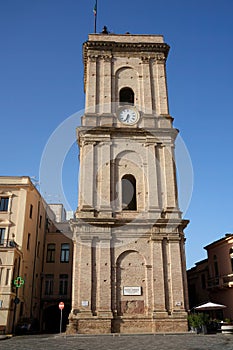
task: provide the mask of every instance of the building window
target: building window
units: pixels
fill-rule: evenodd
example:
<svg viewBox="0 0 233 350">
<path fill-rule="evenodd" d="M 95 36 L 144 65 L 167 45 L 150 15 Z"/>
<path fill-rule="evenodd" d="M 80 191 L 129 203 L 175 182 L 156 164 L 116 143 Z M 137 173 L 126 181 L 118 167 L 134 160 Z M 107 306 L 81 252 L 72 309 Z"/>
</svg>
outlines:
<svg viewBox="0 0 233 350">
<path fill-rule="evenodd" d="M 134 104 L 134 93 L 132 89 L 128 87 L 127 87 L 120 89 L 120 94 L 119 99 L 121 104 Z"/>
<path fill-rule="evenodd" d="M 131 175 L 126 175 L 122 177 L 122 210 L 137 210 L 136 195 L 136 179 Z"/>
<path fill-rule="evenodd" d="M 45 277 L 45 295 L 53 295 L 54 279 L 54 275 L 52 274 L 46 274 Z"/>
<path fill-rule="evenodd" d="M 3 267 L 1 267 L 2 263 L 2 261 L 0 258 L 0 286 L 1 284 L 3 272 Z"/>
<path fill-rule="evenodd" d="M 233 248 L 231 248 L 229 252 L 230 256 L 231 264 L 231 268 L 233 272 Z"/>
<path fill-rule="evenodd" d="M 59 289 L 59 295 L 67 295 L 68 293 L 68 274 L 60 274 Z"/>
<path fill-rule="evenodd" d="M 10 275 L 10 269 L 8 269 L 7 268 L 6 273 L 5 285 L 9 285 Z"/>
<path fill-rule="evenodd" d="M 60 262 L 69 262 L 69 254 L 70 248 L 69 244 L 65 243 L 66 244 L 61 244 L 61 249 Z"/>
<path fill-rule="evenodd" d="M 3 267 L 0 267 L 0 284 L 1 286 L 3 272 Z"/>
<path fill-rule="evenodd" d="M 55 262 L 55 244 L 48 244 L 47 247 L 47 249 L 46 262 L 51 263 Z"/>
<path fill-rule="evenodd" d="M 9 197 L 0 197 L 0 211 L 8 211 Z"/>
<path fill-rule="evenodd" d="M 31 235 L 32 234 L 28 233 L 27 242 L 27 250 L 30 250 L 30 243 Z"/>
<path fill-rule="evenodd" d="M 30 205 L 29 218 L 33 219 L 32 218 L 33 212 L 33 205 Z"/>
<path fill-rule="evenodd" d="M 4 245 L 5 234 L 5 230 L 7 229 L 4 228 L 0 228 L 0 245 Z"/>
<path fill-rule="evenodd" d="M 206 281 L 205 274 L 202 274 L 201 277 L 201 281 L 202 289 L 206 289 Z"/>
<path fill-rule="evenodd" d="M 40 215 L 39 222 L 39 228 L 41 228 L 42 220 L 42 215 Z"/>
<path fill-rule="evenodd" d="M 38 241 L 37 248 L 37 257 L 39 257 L 40 253 L 40 241 Z"/>
<path fill-rule="evenodd" d="M 217 257 L 215 254 L 213 258 L 214 262 L 214 271 L 215 277 L 219 276 L 219 271 Z"/>
</svg>

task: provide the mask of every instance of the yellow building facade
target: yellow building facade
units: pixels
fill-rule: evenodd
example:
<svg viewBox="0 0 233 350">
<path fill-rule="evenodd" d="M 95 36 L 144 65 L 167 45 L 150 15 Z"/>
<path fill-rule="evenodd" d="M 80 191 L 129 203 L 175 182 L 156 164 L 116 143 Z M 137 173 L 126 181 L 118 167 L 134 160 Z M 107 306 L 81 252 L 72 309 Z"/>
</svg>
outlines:
<svg viewBox="0 0 233 350">
<path fill-rule="evenodd" d="M 69 236 L 69 227 L 64 221 L 64 208 L 60 203 L 48 206 L 28 176 L 21 177 L 0 177 L 0 333 L 16 333 L 20 324 L 38 331 L 51 331 L 50 326 L 59 322 L 58 307 L 59 300 L 65 302 L 64 319 L 64 327 L 67 322 L 70 309 L 72 260 L 72 242 Z M 51 323 L 51 315 L 57 315 Z M 51 330 L 57 331 L 56 327 Z M 24 328 L 25 333 L 28 330 Z"/>
<path fill-rule="evenodd" d="M 43 199 L 29 178 L 30 177 L 0 177 L 0 267 L 0 327 L 3 332 L 15 332 L 15 326 L 21 317 L 32 319 L 39 319 L 41 283 L 40 275 L 43 262 L 43 249 L 45 237 L 46 223 L 46 209 Z M 22 286 L 16 287 L 14 282 L 18 277 L 22 278 L 17 282 Z"/>
</svg>

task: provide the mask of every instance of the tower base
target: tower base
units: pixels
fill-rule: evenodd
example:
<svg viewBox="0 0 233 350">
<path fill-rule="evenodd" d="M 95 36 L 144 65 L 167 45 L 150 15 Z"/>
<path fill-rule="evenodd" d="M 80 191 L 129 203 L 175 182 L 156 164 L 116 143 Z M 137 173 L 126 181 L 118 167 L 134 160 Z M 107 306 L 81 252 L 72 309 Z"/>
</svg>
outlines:
<svg viewBox="0 0 233 350">
<path fill-rule="evenodd" d="M 187 315 L 184 311 L 183 315 L 175 316 L 170 316 L 156 319 L 151 317 L 143 316 L 128 317 L 120 316 L 113 318 L 99 318 L 95 316 L 88 318 L 82 318 L 73 317 L 73 315 L 70 316 L 69 324 L 67 327 L 67 334 L 103 334 L 116 333 L 129 334 L 152 333 L 174 333 L 187 332 L 188 330 Z"/>
</svg>

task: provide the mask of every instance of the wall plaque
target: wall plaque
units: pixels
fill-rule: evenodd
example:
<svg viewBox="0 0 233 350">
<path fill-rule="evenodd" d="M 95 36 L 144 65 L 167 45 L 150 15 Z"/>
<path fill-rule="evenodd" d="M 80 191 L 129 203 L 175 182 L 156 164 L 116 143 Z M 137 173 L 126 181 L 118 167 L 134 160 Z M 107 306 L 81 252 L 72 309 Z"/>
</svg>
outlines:
<svg viewBox="0 0 233 350">
<path fill-rule="evenodd" d="M 123 295 L 133 296 L 137 295 L 138 296 L 142 294 L 141 291 L 141 287 L 123 287 Z"/>
<path fill-rule="evenodd" d="M 84 299 L 81 303 L 81 304 L 83 307 L 87 307 L 89 304 L 89 302 L 85 300 Z"/>
</svg>

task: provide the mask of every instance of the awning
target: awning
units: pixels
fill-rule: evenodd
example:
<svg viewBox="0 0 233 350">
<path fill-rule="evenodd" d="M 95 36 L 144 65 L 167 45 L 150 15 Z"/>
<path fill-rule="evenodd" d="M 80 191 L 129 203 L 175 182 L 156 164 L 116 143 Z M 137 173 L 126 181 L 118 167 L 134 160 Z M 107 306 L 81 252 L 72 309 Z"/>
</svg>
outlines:
<svg viewBox="0 0 233 350">
<path fill-rule="evenodd" d="M 206 303 L 196 307 L 194 307 L 195 310 L 200 311 L 217 310 L 223 309 L 227 307 L 225 305 L 209 302 Z"/>
</svg>

